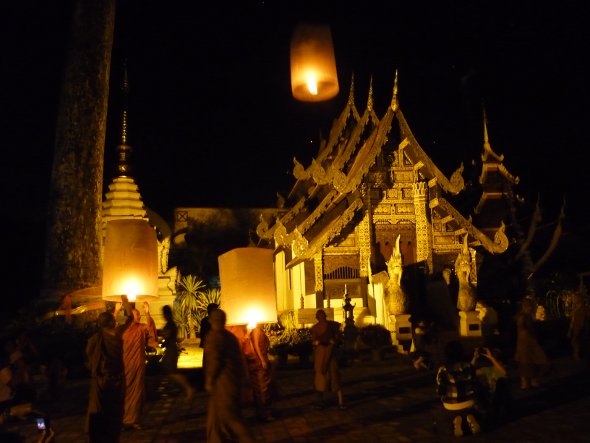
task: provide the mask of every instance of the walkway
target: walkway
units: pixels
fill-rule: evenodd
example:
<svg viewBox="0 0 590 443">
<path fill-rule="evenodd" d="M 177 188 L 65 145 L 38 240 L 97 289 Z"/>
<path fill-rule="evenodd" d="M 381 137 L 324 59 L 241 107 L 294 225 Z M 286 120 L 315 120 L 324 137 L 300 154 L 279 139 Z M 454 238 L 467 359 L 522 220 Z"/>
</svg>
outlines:
<svg viewBox="0 0 590 443">
<path fill-rule="evenodd" d="M 456 440 L 436 434 L 433 424 L 433 410 L 438 404 L 434 389 L 434 374 L 430 372 L 416 372 L 402 355 L 390 355 L 385 360 L 378 362 L 367 360 L 356 361 L 342 370 L 348 408 L 344 412 L 333 406 L 317 412 L 310 407 L 315 399 L 311 386 L 311 368 L 298 368 L 296 362 L 290 362 L 289 366 L 277 371 L 281 399 L 275 404 L 277 420 L 270 423 L 262 423 L 255 420 L 252 409 L 245 410 L 245 415 L 258 441 L 262 443 L 351 443 L 436 442 Z M 590 441 L 590 374 L 568 358 L 554 360 L 552 370 L 545 384 L 536 390 L 524 391 L 517 389 L 515 378 L 510 379 L 514 386 L 515 404 L 514 416 L 509 422 L 490 432 L 463 438 L 471 441 L 492 442 L 517 442 Z M 167 382 L 148 377 L 152 388 L 145 414 L 146 429 L 141 431 L 124 431 L 121 442 L 143 442 L 166 443 L 205 442 L 206 394 L 201 391 L 191 403 L 183 400 L 181 390 Z M 47 407 L 57 436 L 57 442 L 84 442 L 86 437 L 83 430 L 88 384 L 86 380 L 69 381 L 62 399 Z M 36 442 L 38 437 L 34 421 L 30 420 L 11 424 L 11 429 L 19 432 L 26 442 Z M 193 382 L 199 384 L 197 373 L 192 372 Z"/>
</svg>

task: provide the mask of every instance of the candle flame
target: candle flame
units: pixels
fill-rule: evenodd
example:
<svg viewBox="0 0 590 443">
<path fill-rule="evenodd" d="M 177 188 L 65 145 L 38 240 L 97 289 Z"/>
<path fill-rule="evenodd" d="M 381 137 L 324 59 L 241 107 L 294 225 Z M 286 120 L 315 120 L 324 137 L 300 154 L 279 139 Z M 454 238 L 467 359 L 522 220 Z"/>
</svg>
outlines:
<svg viewBox="0 0 590 443">
<path fill-rule="evenodd" d="M 312 74 L 311 73 L 308 77 L 307 82 L 307 87 L 310 94 L 314 95 L 314 96 L 318 94 L 318 84 L 316 76 Z"/>
</svg>

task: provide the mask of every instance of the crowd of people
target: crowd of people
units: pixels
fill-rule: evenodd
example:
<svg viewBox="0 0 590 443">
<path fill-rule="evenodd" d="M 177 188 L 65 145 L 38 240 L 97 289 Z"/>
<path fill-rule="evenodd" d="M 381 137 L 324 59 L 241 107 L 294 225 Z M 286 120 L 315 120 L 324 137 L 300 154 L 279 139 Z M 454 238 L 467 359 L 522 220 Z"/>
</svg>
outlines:
<svg viewBox="0 0 590 443">
<path fill-rule="evenodd" d="M 170 306 L 163 306 L 164 325 L 158 332 L 147 302 L 141 305 L 142 312 L 124 297 L 114 310 L 101 313 L 97 320 L 98 330 L 87 340 L 86 355 L 90 378 L 86 427 L 90 442 L 119 442 L 121 431 L 143 429 L 142 415 L 146 399 L 146 349 L 162 347 L 163 351 L 157 374 L 171 379 L 180 386 L 189 400 L 195 396 L 196 388 L 178 369 L 178 332 Z M 491 327 L 484 332 L 479 345 L 471 352 L 459 337 L 447 334 L 452 328 L 441 328 L 437 321 L 421 316 L 413 320 L 413 338 L 409 359 L 416 370 L 431 372 L 440 401 L 436 422 L 438 430 L 460 437 L 468 433 L 476 434 L 509 418 L 513 409 L 513 395 L 508 381 L 510 365 L 497 340 L 497 328 Z M 263 325 L 226 326 L 226 313 L 216 304 L 211 304 L 201 324 L 200 338 L 203 351 L 203 388 L 209 398 L 207 413 L 207 442 L 218 443 L 230 441 L 253 442 L 254 438 L 242 414 L 242 408 L 251 405 L 259 420 L 269 422 L 276 419 L 273 404 L 278 395 L 276 373 L 269 358 L 270 342 Z M 325 310 L 317 309 L 315 323 L 310 329 L 313 357 L 310 383 L 317 395 L 317 401 L 309 406 L 315 409 L 327 408 L 333 398 L 338 408 L 346 410 L 338 355 L 344 347 L 341 324 L 327 318 Z M 37 364 L 39 352 L 26 332 L 5 340 L 0 364 L 0 407 L 34 401 L 37 395 L 32 379 L 32 366 Z M 538 388 L 551 363 L 536 334 L 535 302 L 524 297 L 514 318 L 514 368 L 520 382 L 518 388 L 524 390 Z M 570 340 L 573 360 L 589 359 L 590 311 L 579 294 L 574 294 L 567 335 Z M 58 359 L 43 366 L 50 375 L 46 395 L 58 396 L 68 371 Z"/>
</svg>

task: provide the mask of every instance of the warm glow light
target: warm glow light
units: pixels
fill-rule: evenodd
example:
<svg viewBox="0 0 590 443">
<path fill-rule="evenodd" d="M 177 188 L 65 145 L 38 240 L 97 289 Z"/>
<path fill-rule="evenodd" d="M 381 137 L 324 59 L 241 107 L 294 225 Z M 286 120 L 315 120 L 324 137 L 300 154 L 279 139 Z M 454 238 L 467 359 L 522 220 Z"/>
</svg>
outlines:
<svg viewBox="0 0 590 443">
<path fill-rule="evenodd" d="M 141 301 L 153 299 L 158 296 L 158 263 L 157 240 L 155 231 L 146 220 L 130 219 L 123 220 L 112 220 L 107 223 L 104 253 L 102 295 L 102 299 L 110 301 L 120 301 L 122 295 L 126 295 L 130 301 Z"/>
<path fill-rule="evenodd" d="M 295 28 L 291 42 L 290 60 L 291 64 L 291 82 L 293 96 L 298 100 L 312 102 L 328 100 L 336 96 L 339 91 L 336 64 L 331 33 L 329 26 L 303 23 Z"/>
<path fill-rule="evenodd" d="M 315 96 L 319 93 L 318 92 L 317 78 L 313 73 L 309 73 L 308 76 L 307 85 L 309 93 Z"/>
<path fill-rule="evenodd" d="M 273 256 L 273 250 L 253 247 L 238 248 L 218 256 L 221 288 L 221 308 L 227 313 L 227 325 L 241 325 L 254 323 L 277 322 L 276 305 L 276 293 L 274 283 Z"/>
</svg>

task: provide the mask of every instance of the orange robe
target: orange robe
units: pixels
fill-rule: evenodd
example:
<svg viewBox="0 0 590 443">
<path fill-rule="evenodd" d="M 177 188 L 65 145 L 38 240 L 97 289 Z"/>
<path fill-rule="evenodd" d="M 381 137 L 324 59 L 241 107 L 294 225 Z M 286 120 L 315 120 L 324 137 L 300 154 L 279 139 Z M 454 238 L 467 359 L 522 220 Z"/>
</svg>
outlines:
<svg viewBox="0 0 590 443">
<path fill-rule="evenodd" d="M 337 359 L 333 355 L 335 345 L 340 341 L 340 323 L 332 321 L 327 321 L 325 326 L 319 323 L 315 324 L 310 330 L 313 341 L 319 341 L 319 344 L 314 347 L 313 357 L 314 371 L 314 388 L 319 392 L 323 392 L 330 391 L 335 392 L 341 389 L 341 383 L 339 367 Z"/>
<path fill-rule="evenodd" d="M 272 369 L 268 357 L 268 351 L 270 347 L 270 343 L 269 339 L 263 330 L 257 327 L 251 331 L 249 335 L 242 344 L 242 349 L 246 362 L 250 383 L 252 387 L 254 398 L 259 415 L 265 418 L 270 416 L 272 373 Z M 260 351 L 260 356 L 255 350 L 256 345 Z"/>
<path fill-rule="evenodd" d="M 153 340 L 149 326 L 142 323 L 132 323 L 124 332 L 122 336 L 123 344 L 123 357 L 125 380 L 125 402 L 123 423 L 128 425 L 138 423 L 142 412 L 145 400 L 145 365 L 146 359 L 145 348 L 149 341 Z"/>
<path fill-rule="evenodd" d="M 86 354 L 91 375 L 87 416 L 87 425 L 90 443 L 102 442 L 107 443 L 114 443 L 119 441 L 123 414 L 124 394 L 124 374 L 122 354 L 122 334 L 129 323 L 110 330 L 100 330 L 88 339 L 86 350 Z"/>
<path fill-rule="evenodd" d="M 247 375 L 239 341 L 229 330 L 212 330 L 207 334 L 204 355 L 204 364 L 205 386 L 210 388 L 210 395 L 207 414 L 207 443 L 224 443 L 237 440 L 241 443 L 254 443 L 254 438 L 244 422 L 241 413 L 241 392 L 243 379 Z"/>
</svg>

